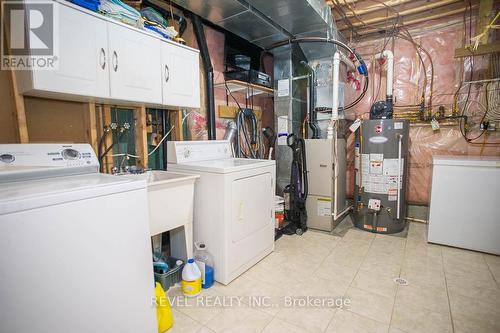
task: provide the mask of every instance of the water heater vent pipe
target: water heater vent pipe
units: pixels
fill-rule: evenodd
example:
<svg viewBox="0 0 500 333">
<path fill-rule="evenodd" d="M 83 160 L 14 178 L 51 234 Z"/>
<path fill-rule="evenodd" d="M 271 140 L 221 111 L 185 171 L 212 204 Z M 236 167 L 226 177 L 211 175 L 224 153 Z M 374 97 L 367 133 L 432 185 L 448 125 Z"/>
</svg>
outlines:
<svg viewBox="0 0 500 333">
<path fill-rule="evenodd" d="M 340 57 L 339 52 L 335 52 L 333 59 L 333 69 L 332 78 L 333 82 L 332 93 L 332 108 L 331 121 L 328 127 L 327 132 L 327 139 L 333 139 L 333 125 L 336 120 L 338 120 L 338 116 L 339 96 L 338 92 L 339 88 L 339 77 Z"/>
<path fill-rule="evenodd" d="M 377 59 L 383 58 L 387 59 L 387 63 L 386 94 L 386 99 L 388 100 L 392 100 L 393 92 L 393 78 L 394 56 L 392 52 L 393 51 L 388 50 L 384 50 L 384 51 L 374 56 Z"/>
</svg>

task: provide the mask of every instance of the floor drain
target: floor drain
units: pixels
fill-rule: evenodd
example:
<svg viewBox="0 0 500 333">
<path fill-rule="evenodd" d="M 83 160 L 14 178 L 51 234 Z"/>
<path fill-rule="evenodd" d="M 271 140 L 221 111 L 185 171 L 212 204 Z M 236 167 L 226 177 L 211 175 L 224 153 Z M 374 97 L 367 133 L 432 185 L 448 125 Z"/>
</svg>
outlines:
<svg viewBox="0 0 500 333">
<path fill-rule="evenodd" d="M 404 286 L 408 285 L 408 281 L 406 279 L 399 277 L 398 278 L 394 278 L 394 282 L 399 285 Z"/>
</svg>

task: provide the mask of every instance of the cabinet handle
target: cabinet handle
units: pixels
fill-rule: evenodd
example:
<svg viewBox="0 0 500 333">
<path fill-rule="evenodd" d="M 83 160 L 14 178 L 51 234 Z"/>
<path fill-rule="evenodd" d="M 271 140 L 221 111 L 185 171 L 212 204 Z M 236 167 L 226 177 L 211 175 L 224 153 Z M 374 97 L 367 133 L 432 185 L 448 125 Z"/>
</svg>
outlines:
<svg viewBox="0 0 500 333">
<path fill-rule="evenodd" d="M 165 81 L 168 82 L 169 80 L 169 74 L 170 76 L 169 72 L 169 68 L 168 65 L 165 65 Z"/>
<path fill-rule="evenodd" d="M 102 48 L 101 47 L 100 54 L 100 60 L 101 68 L 104 70 L 106 66 L 106 57 L 105 50 Z"/>
<path fill-rule="evenodd" d="M 113 62 L 112 60 L 113 65 L 113 69 L 116 73 L 117 72 L 118 66 L 118 57 L 116 51 L 113 51 Z"/>
</svg>

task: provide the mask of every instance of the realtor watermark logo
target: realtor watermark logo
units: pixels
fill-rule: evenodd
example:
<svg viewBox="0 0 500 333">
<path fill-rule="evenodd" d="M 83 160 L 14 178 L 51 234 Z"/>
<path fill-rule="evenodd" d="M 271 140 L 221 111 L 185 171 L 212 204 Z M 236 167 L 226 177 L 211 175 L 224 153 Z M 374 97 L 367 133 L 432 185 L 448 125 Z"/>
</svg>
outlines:
<svg viewBox="0 0 500 333">
<path fill-rule="evenodd" d="M 22 1 L 7 1 L 1 1 L 2 23 L 1 46 L 1 69 L 22 70 L 54 70 L 58 68 L 59 37 L 59 23 L 58 18 L 57 3 L 53 1 L 32 0 Z"/>
</svg>

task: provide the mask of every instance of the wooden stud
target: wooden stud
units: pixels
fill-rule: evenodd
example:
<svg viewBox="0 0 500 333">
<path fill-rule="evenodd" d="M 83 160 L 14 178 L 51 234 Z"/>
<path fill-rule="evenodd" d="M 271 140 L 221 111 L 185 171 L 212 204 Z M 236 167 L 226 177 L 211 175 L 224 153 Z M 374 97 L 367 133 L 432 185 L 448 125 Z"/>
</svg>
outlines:
<svg viewBox="0 0 500 333">
<path fill-rule="evenodd" d="M 177 134 L 176 132 L 175 140 L 178 141 L 183 141 L 184 139 L 183 123 L 182 122 L 184 115 L 183 117 L 183 112 L 180 110 L 178 110 L 175 125 L 176 123 Z M 186 120 L 184 121 L 187 121 L 187 117 Z"/>
<path fill-rule="evenodd" d="M 134 109 L 135 127 L 135 139 L 136 155 L 140 157 L 137 160 L 137 166 L 144 168 L 148 168 L 148 159 L 147 136 L 147 122 L 146 107 L 143 106 L 138 108 Z"/>
<path fill-rule="evenodd" d="M 174 138 L 171 140 L 178 141 L 182 141 L 183 139 L 183 133 L 182 122 L 183 114 L 181 110 L 169 110 L 169 115 L 168 115 L 170 122 L 170 123 L 173 127 L 170 138 Z M 167 112 L 166 110 L 162 112 Z"/>
<path fill-rule="evenodd" d="M 218 114 L 219 118 L 224 118 L 235 119 L 238 112 L 239 111 L 238 107 L 234 106 L 219 105 L 218 108 Z M 262 110 L 258 109 L 259 108 L 254 107 L 254 113 L 258 121 L 259 120 L 260 122 L 262 115 Z"/>
<path fill-rule="evenodd" d="M 19 143 L 29 143 L 29 138 L 27 126 L 25 107 L 24 98 L 19 92 L 18 87 L 17 78 L 14 70 L 10 70 L 11 77 L 12 91 L 12 96 L 14 100 L 14 108 L 13 113 L 16 124 L 17 134 L 17 138 Z M 6 44 L 6 48 L 10 51 L 10 48 L 8 44 L 9 38 L 9 30 L 6 23 L 2 22 L 4 25 L 4 32 Z"/>
<path fill-rule="evenodd" d="M 471 55 L 475 56 L 493 53 L 500 52 L 500 42 L 495 43 L 485 44 L 479 45 L 477 49 L 473 51 L 470 45 L 463 48 L 459 48 L 455 49 L 455 51 L 454 58 L 458 58 L 471 56 Z"/>
<path fill-rule="evenodd" d="M 87 108 L 84 114 L 84 118 L 86 130 L 86 138 L 87 142 L 91 145 L 95 152 L 99 151 L 98 150 L 97 126 L 96 115 L 96 106 L 93 102 L 87 104 Z"/>
<path fill-rule="evenodd" d="M 111 108 L 108 104 L 103 107 L 104 112 L 103 113 L 103 122 L 104 126 L 108 126 L 112 123 L 111 116 Z M 113 158 L 111 157 L 112 151 L 110 151 L 105 157 L 103 160 L 104 168 L 103 167 L 104 172 L 110 173 L 111 169 L 113 165 Z M 105 144 L 106 148 L 111 146 L 113 141 L 112 138 L 112 133 L 108 133 L 106 137 Z"/>
<path fill-rule="evenodd" d="M 479 10 L 477 23 L 476 34 L 477 35 L 483 32 L 486 27 L 490 23 L 492 19 L 491 14 L 494 14 L 493 9 L 493 0 L 480 0 Z M 480 39 L 479 44 L 487 44 L 490 31 Z"/>
<path fill-rule="evenodd" d="M 13 111 L 17 127 L 17 131 L 18 139 L 19 143 L 29 143 L 29 137 L 27 125 L 26 114 L 25 110 L 24 97 L 20 94 L 18 90 L 17 79 L 15 74 L 13 70 L 10 70 L 11 74 L 12 87 L 12 91 L 14 102 L 15 108 Z"/>
</svg>

